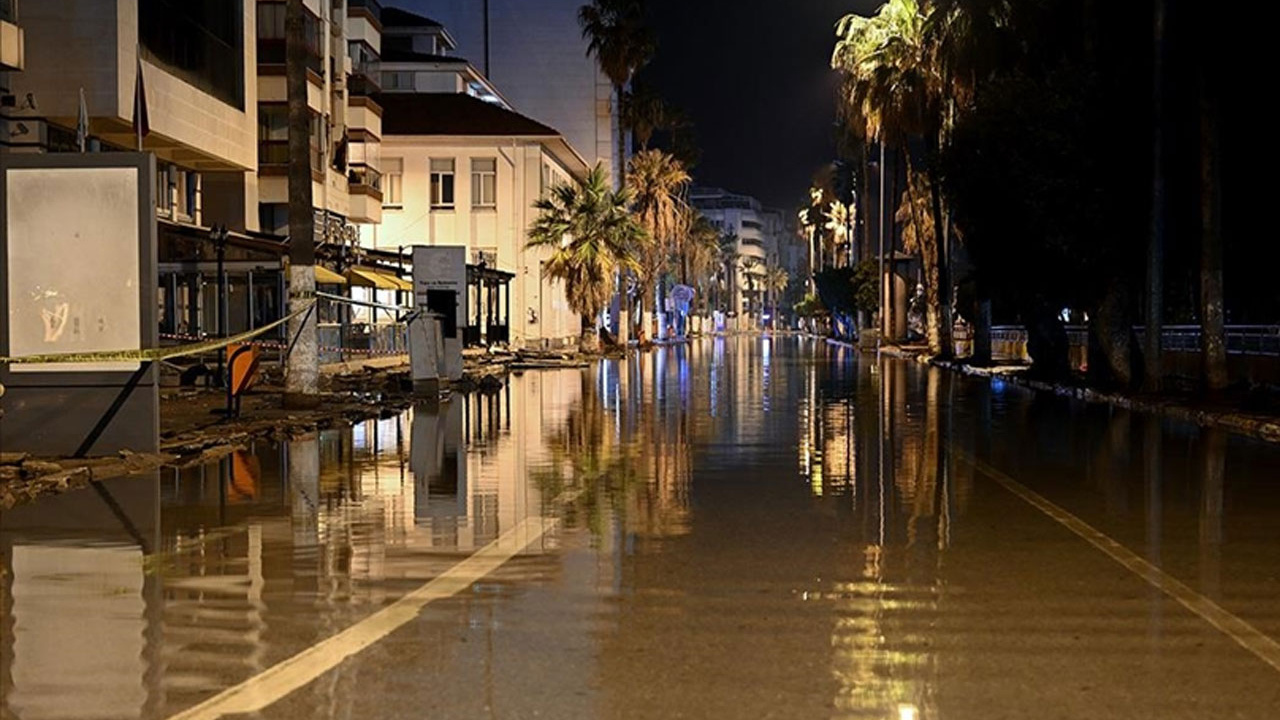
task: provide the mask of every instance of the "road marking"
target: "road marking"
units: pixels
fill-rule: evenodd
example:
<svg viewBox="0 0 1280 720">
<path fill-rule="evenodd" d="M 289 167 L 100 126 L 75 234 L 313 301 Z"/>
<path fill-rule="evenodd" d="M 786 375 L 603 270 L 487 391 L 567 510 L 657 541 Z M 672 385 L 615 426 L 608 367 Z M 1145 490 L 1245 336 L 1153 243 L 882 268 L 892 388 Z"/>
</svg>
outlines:
<svg viewBox="0 0 1280 720">
<path fill-rule="evenodd" d="M 1166 573 L 1113 539 L 1009 476 L 986 463 L 961 452 L 956 452 L 957 459 L 967 463 L 1092 545 L 1135 574 L 1213 626 L 1276 670 L 1280 672 L 1280 644 L 1245 621 Z"/>
<path fill-rule="evenodd" d="M 316 679 L 350 657 L 369 647 L 416 618 L 421 610 L 429 603 L 456 595 L 492 572 L 550 532 L 558 523 L 557 519 L 539 517 L 526 519 L 491 543 L 443 573 L 382 610 L 358 622 L 352 626 L 191 708 L 172 716 L 169 720 L 215 720 L 227 715 L 259 712 Z"/>
</svg>

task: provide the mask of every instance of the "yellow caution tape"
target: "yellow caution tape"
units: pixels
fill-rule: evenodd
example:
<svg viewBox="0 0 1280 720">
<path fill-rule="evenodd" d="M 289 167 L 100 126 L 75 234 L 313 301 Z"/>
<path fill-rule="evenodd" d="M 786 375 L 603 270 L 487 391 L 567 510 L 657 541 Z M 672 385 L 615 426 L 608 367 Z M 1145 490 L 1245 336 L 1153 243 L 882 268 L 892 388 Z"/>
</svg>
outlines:
<svg viewBox="0 0 1280 720">
<path fill-rule="evenodd" d="M 286 317 L 259 328 L 231 337 L 172 347 L 122 351 L 100 351 L 81 353 L 49 354 L 18 357 L 0 357 L 0 364 L 75 364 L 133 362 L 153 362 L 206 353 L 232 345 L 246 342 L 271 331 L 299 317 L 314 308 L 314 300 L 304 307 Z"/>
</svg>

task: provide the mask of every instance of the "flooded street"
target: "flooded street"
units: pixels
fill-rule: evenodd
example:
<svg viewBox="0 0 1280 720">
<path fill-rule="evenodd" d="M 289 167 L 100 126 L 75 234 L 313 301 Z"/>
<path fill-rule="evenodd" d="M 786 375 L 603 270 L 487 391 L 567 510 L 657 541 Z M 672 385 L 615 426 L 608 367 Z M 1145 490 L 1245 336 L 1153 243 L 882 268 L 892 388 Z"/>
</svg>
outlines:
<svg viewBox="0 0 1280 720">
<path fill-rule="evenodd" d="M 291 442 L 260 445 L 205 467 L 115 482 L 0 514 L 0 718 L 18 720 L 153 718 L 858 718 L 896 720 L 1031 718 L 1280 718 L 1280 447 L 1118 410 L 1032 394 L 996 381 L 963 378 L 905 361 L 874 359 L 815 340 L 743 338 L 700 341 L 577 370 L 527 373 L 495 395 L 475 395 Z"/>
</svg>

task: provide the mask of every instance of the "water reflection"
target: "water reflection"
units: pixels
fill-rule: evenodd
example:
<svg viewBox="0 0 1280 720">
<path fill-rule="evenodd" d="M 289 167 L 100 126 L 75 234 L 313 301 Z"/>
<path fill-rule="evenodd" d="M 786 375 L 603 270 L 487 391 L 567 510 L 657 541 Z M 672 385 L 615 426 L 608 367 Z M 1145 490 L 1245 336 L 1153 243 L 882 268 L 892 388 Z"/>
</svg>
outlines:
<svg viewBox="0 0 1280 720">
<path fill-rule="evenodd" d="M 204 466 L 104 484 L 91 491 L 70 494 L 0 514 L 0 716 L 22 719 L 163 717 L 244 679 L 344 627 L 432 577 L 526 518 L 548 510 L 530 469 L 555 460 L 553 444 L 580 404 L 581 372 L 529 375 L 498 394 L 461 396 L 398 415 L 276 443 L 262 443 Z M 536 546 L 509 567 L 513 575 L 552 548 Z"/>
<path fill-rule="evenodd" d="M 552 717 L 776 715 L 794 717 L 938 719 L 983 716 L 989 693 L 1002 692 L 1009 716 L 1034 716 L 1046 695 L 1017 693 L 1064 682 L 1072 699 L 1131 668 L 1193 686 L 1170 643 L 1214 641 L 1163 598 L 985 477 L 978 462 L 1007 473 L 1274 637 L 1280 622 L 1267 607 L 1280 566 L 1273 553 L 1280 505 L 1264 480 L 1280 473 L 1276 451 L 1217 433 L 1060 400 L 802 339 L 717 339 L 604 362 L 589 370 L 526 374 L 498 394 L 463 396 L 348 428 L 251 448 L 206 466 L 108 485 L 0 515 L 0 716 L 18 718 L 164 718 L 358 621 L 532 516 L 558 515 L 563 528 L 412 628 L 411 657 L 381 646 L 323 679 L 291 697 L 296 716 L 347 717 L 362 713 L 362 697 L 414 692 L 381 670 L 402 667 L 443 717 L 479 717 L 500 708 Z M 1141 695 L 1169 686 L 1151 681 L 1124 690 Z M 1095 716 L 1084 699 L 1063 716 Z"/>
</svg>

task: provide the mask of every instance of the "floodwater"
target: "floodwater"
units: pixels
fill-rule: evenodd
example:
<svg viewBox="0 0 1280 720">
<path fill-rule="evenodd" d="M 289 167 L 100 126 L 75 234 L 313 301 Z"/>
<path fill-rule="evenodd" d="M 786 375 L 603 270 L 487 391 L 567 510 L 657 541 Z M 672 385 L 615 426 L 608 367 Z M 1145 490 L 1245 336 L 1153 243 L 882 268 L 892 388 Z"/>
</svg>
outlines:
<svg viewBox="0 0 1280 720">
<path fill-rule="evenodd" d="M 496 395 L 477 395 L 281 444 L 263 444 L 205 467 L 110 483 L 0 514 L 0 717 L 10 720 L 200 717 L 327 718 L 861 718 L 904 720 L 1027 718 L 1280 718 L 1280 447 L 951 375 L 894 359 L 878 362 L 813 340 L 742 338 L 668 348 L 588 370 L 526 373 Z M 388 624 L 398 601 L 418 604 Z"/>
</svg>

